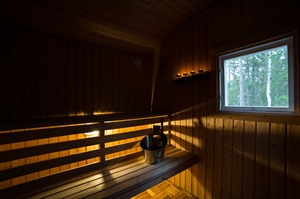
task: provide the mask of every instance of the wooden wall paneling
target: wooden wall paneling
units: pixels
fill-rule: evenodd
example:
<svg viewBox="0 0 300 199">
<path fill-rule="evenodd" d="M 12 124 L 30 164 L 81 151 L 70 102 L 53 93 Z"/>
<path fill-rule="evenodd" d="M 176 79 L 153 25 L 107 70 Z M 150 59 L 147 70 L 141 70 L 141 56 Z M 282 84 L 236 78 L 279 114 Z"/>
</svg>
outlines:
<svg viewBox="0 0 300 199">
<path fill-rule="evenodd" d="M 109 77 L 113 77 L 113 59 L 111 50 L 110 49 L 107 51 L 105 51 L 105 55 L 104 60 L 105 60 L 104 65 L 105 68 L 106 66 L 106 74 L 104 77 L 106 80 L 106 88 L 105 86 L 106 92 L 106 112 L 110 112 L 113 111 L 112 100 L 113 102 L 113 78 L 107 78 Z"/>
<path fill-rule="evenodd" d="M 38 155 L 38 162 L 41 162 L 49 159 L 50 158 L 50 154 L 41 154 L 43 155 Z M 50 169 L 45 169 L 47 170 L 43 170 L 38 172 L 39 178 L 46 176 L 48 176 L 50 173 Z M 38 139 L 37 144 L 40 145 L 44 145 L 49 144 L 49 138 L 45 138 L 43 139 Z"/>
<path fill-rule="evenodd" d="M 75 116 L 76 114 L 76 100 L 77 102 L 76 95 L 76 89 L 77 85 L 76 76 L 76 65 L 77 61 L 75 59 L 77 56 L 77 45 L 71 41 L 68 41 L 67 46 L 67 92 L 68 116 Z"/>
<path fill-rule="evenodd" d="M 53 159 L 61 157 L 60 156 L 60 152 L 53 152 L 49 154 L 49 159 Z M 49 173 L 52 174 L 58 173 L 60 171 L 60 167 L 58 166 L 59 167 L 54 167 L 49 169 Z M 52 137 L 50 138 L 49 139 L 49 144 L 54 143 L 58 143 L 59 141 L 59 137 Z M 71 135 L 68 137 L 71 138 L 73 136 L 73 137 L 75 136 L 76 138 L 76 135 Z M 69 155 L 70 154 L 72 154 L 70 149 Z M 71 166 L 70 164 L 70 168 L 72 168 Z"/>
<path fill-rule="evenodd" d="M 48 85 L 47 83 L 48 89 L 47 87 L 48 94 L 47 92 L 48 106 L 48 116 L 56 117 L 58 114 L 58 100 L 57 102 L 58 96 L 58 87 L 61 86 L 57 84 L 58 82 L 57 70 L 58 58 L 57 56 L 58 52 L 58 43 L 57 38 L 48 36 L 47 53 L 47 59 L 45 60 L 47 63 L 47 76 L 48 74 L 47 81 Z"/>
<path fill-rule="evenodd" d="M 129 110 L 137 110 L 137 100 L 136 96 L 137 82 L 135 76 L 136 78 L 136 69 L 133 64 L 134 57 L 133 55 L 129 55 L 127 62 L 129 71 L 130 71 L 130 77 L 129 75 L 130 80 L 130 84 L 129 82 L 130 88 L 130 99 L 131 105 Z"/>
<path fill-rule="evenodd" d="M 300 169 L 299 171 L 300 165 L 300 161 L 299 157 L 300 151 L 300 147 L 299 142 L 300 144 L 300 138 L 299 134 L 300 130 L 300 125 L 288 125 L 287 140 L 287 174 L 286 178 L 287 182 L 287 189 L 286 198 L 300 198 L 300 189 L 299 191 L 300 183 Z"/>
<path fill-rule="evenodd" d="M 0 163 L 0 170 L 4 170 L 8 169 L 12 167 L 12 163 L 13 162 L 10 161 L 6 162 Z M 4 180 L 6 181 L 1 181 L 0 184 L 0 189 L 5 189 L 3 188 L 10 187 L 12 184 L 12 180 Z M 13 149 L 12 148 L 12 145 L 10 144 L 3 144 L 5 145 L 0 145 L 0 151 L 4 151 Z"/>
<path fill-rule="evenodd" d="M 69 155 L 73 155 L 78 153 L 78 148 L 72 148 L 74 149 L 69 149 L 68 152 Z M 75 134 L 71 135 L 68 135 L 68 139 L 69 141 L 76 140 L 77 140 L 77 135 Z M 69 166 L 70 169 L 75 168 L 78 166 L 78 162 L 72 162 L 74 163 L 70 163 Z"/>
<path fill-rule="evenodd" d="M 242 23 L 240 24 L 241 30 L 241 36 L 245 37 L 243 38 L 249 38 L 247 37 L 251 36 L 251 31 L 248 30 L 253 30 L 253 23 L 252 21 L 254 17 L 253 15 L 255 15 L 255 12 L 253 12 L 254 8 L 253 6 L 254 2 L 254 1 L 241 0 L 240 7 L 241 5 L 241 10 L 240 15 L 241 21 Z"/>
<path fill-rule="evenodd" d="M 11 162 L 12 167 L 14 167 L 21 166 L 26 164 L 26 159 L 24 158 L 20 158 L 22 159 L 14 160 Z M 19 176 L 21 177 L 13 178 L 12 181 L 12 185 L 15 185 L 25 182 L 26 179 L 25 176 Z M 19 143 L 13 143 L 11 146 L 12 151 L 14 149 L 24 148 L 25 146 L 25 142 L 17 142 Z"/>
<path fill-rule="evenodd" d="M 206 23 L 208 30 L 204 32 L 208 35 L 205 36 L 208 38 L 207 45 L 210 45 L 213 49 L 217 46 L 219 45 L 221 36 L 223 32 L 222 33 L 222 29 L 218 30 L 218 28 L 222 26 L 222 23 L 218 23 L 218 20 L 223 17 L 221 13 L 223 13 L 218 5 L 215 7 L 214 7 L 206 13 L 205 17 L 207 18 Z"/>
<path fill-rule="evenodd" d="M 75 62 L 75 66 L 74 70 L 76 70 L 76 80 L 75 78 L 76 86 L 76 115 L 84 115 L 85 113 L 85 93 L 86 95 L 85 88 L 85 80 L 86 62 L 85 64 L 86 58 L 86 46 L 85 44 L 80 42 L 77 47 L 76 52 Z"/>
<path fill-rule="evenodd" d="M 41 34 L 37 34 L 36 39 L 36 43 L 37 47 L 36 48 L 36 71 L 37 77 L 36 75 L 37 87 L 36 105 L 37 107 L 37 116 L 38 118 L 47 116 L 48 114 L 48 104 L 49 106 L 48 99 L 48 84 L 49 84 L 47 80 L 48 79 L 47 52 L 48 52 L 47 47 L 48 45 L 47 40 L 45 36 Z"/>
<path fill-rule="evenodd" d="M 228 12 L 227 10 L 227 12 L 230 16 L 229 15 L 231 22 L 232 20 L 231 37 L 232 35 L 231 39 L 239 41 L 243 35 L 242 33 L 243 33 L 242 25 L 243 23 L 241 15 L 242 11 L 241 2 L 243 0 L 234 0 L 230 1 L 230 6 L 231 10 Z"/>
<path fill-rule="evenodd" d="M 99 48 L 98 55 L 100 57 L 99 64 L 99 73 L 100 71 L 99 78 L 100 83 L 99 81 L 100 86 L 99 93 L 99 97 L 100 113 L 105 113 L 107 110 L 107 87 L 108 89 L 107 83 L 108 83 L 106 78 L 107 76 L 107 72 L 106 57 L 106 51 L 103 47 Z"/>
<path fill-rule="evenodd" d="M 176 114 L 171 116 L 171 141 L 170 143 L 177 148 L 178 148 L 178 144 L 177 142 L 178 138 L 177 136 L 177 132 L 179 128 L 179 124 L 178 117 L 175 110 L 177 110 L 179 93 L 175 91 L 175 87 L 174 82 L 171 86 L 170 90 L 172 90 L 171 94 L 173 99 L 174 99 L 173 104 L 174 104 L 172 112 Z M 174 53 L 176 52 L 176 43 L 174 42 L 169 42 L 162 47 L 162 54 L 164 54 L 169 64 L 167 64 L 174 67 L 170 67 L 171 79 L 177 72 L 177 67 L 176 67 L 174 59 L 175 59 Z M 179 178 L 178 174 L 176 175 L 170 179 L 172 183 L 176 183 L 176 185 Z M 167 106 L 168 102 L 171 98 L 167 98 L 164 102 L 163 106 Z M 161 89 L 158 85 L 158 81 L 155 90 L 156 90 L 155 94 L 158 92 L 156 91 Z M 171 46 L 170 51 L 168 51 L 167 46 L 166 48 L 167 44 Z M 156 94 L 156 99 L 159 99 Z M 153 105 L 156 106 L 161 107 L 155 104 Z M 154 100 L 154 104 L 156 101 L 157 100 Z"/>
<path fill-rule="evenodd" d="M 187 84 L 182 84 L 182 86 L 180 92 L 181 93 L 180 97 L 181 101 L 180 112 L 180 148 L 183 150 L 187 150 L 187 144 L 186 139 L 187 137 L 186 132 L 187 134 L 186 127 L 187 122 L 186 119 L 186 115 L 188 107 L 187 106 L 187 102 L 188 98 L 187 93 Z M 187 68 L 186 64 L 185 53 L 186 48 L 185 43 L 186 32 L 185 28 L 181 28 L 179 32 L 180 32 L 179 38 L 180 38 L 178 41 L 181 46 L 179 50 L 180 54 L 180 67 L 185 71 L 183 72 L 187 72 Z M 180 173 L 180 187 L 184 189 L 186 189 L 186 170 Z"/>
<path fill-rule="evenodd" d="M 69 140 L 69 136 L 67 135 L 63 136 L 59 136 L 58 138 L 58 142 L 65 142 Z M 69 154 L 69 150 L 64 150 L 62 151 L 61 151 L 57 154 L 59 154 L 59 158 L 60 157 L 68 156 Z M 63 165 L 59 167 L 60 171 L 64 171 L 69 169 L 70 167 L 70 165 Z M 81 138 L 82 136 L 81 134 L 80 137 L 78 133 L 77 136 L 77 138 Z"/>
<path fill-rule="evenodd" d="M 12 114 L 12 118 L 24 118 L 24 107 L 24 102 L 23 89 L 24 91 L 23 85 L 24 87 L 23 80 L 23 51 L 24 49 L 23 44 L 24 46 L 23 39 L 23 33 L 20 29 L 13 27 L 11 29 L 11 43 L 10 52 L 12 57 L 11 62 L 11 72 L 12 70 L 11 78 L 11 82 L 12 84 L 11 89 L 12 103 L 11 108 Z"/>
<path fill-rule="evenodd" d="M 200 92 L 199 101 L 199 114 L 200 118 L 199 133 L 200 148 L 199 155 L 200 158 L 199 163 L 199 169 L 198 196 L 200 198 L 205 198 L 205 190 L 206 168 L 206 162 L 209 156 L 206 156 L 207 146 L 206 140 L 207 138 L 207 134 L 206 130 L 207 124 L 207 90 L 208 84 L 207 86 L 207 81 L 200 79 L 199 81 L 200 83 L 198 89 L 199 94 Z M 198 42 L 193 44 L 197 46 L 198 52 L 197 57 L 199 65 L 199 69 L 208 70 L 207 61 L 207 46 L 205 43 L 208 38 L 204 30 L 208 28 L 204 18 L 202 18 L 196 23 L 197 31 L 196 37 Z"/>
<path fill-rule="evenodd" d="M 125 64 L 125 60 L 126 56 L 124 51 L 122 51 L 120 52 L 119 67 L 119 98 L 118 100 L 119 104 L 119 108 L 120 112 L 125 112 L 126 110 L 126 106 L 125 104 L 127 96 L 126 95 L 126 88 L 127 80 Z"/>
<path fill-rule="evenodd" d="M 194 98 L 194 89 L 195 81 L 191 81 L 188 86 L 186 90 L 186 95 L 187 103 L 186 105 L 187 109 L 186 116 L 187 120 L 186 125 L 187 125 L 186 132 L 187 137 L 186 138 L 187 146 L 186 144 L 187 151 L 192 152 L 193 152 L 193 147 L 192 143 L 193 135 L 193 112 L 194 106 L 193 102 Z M 188 23 L 187 25 L 186 32 L 185 40 L 186 40 L 185 61 L 189 75 L 191 75 L 190 72 L 195 69 L 194 68 L 193 60 L 192 37 L 192 23 Z M 192 172 L 191 168 L 190 168 L 186 170 L 186 175 L 187 181 L 186 185 L 186 189 L 190 194 L 192 191 Z"/>
<path fill-rule="evenodd" d="M 206 199 L 210 199 L 212 198 L 213 188 L 214 167 L 214 157 L 215 139 L 214 141 L 215 133 L 215 118 L 213 117 L 208 117 L 207 120 L 207 125 L 206 130 L 207 128 L 206 147 L 206 167 L 205 172 L 206 170 L 205 179 L 205 197 Z"/>
<path fill-rule="evenodd" d="M 175 136 L 175 147 L 180 149 L 180 115 L 177 113 L 175 116 L 175 133 L 176 131 Z M 181 175 L 179 174 L 178 173 L 175 177 L 175 184 L 179 186 L 180 182 L 180 179 Z M 178 95 L 177 101 L 181 99 L 179 97 Z"/>
<path fill-rule="evenodd" d="M 4 25 L 3 29 L 0 34 L 0 43 L 1 41 L 0 50 L 0 65 L 2 69 L 0 76 L 0 86 L 1 94 L 0 105 L 1 111 L 0 120 L 0 124 L 4 123 L 11 118 L 11 100 L 12 91 L 8 84 L 10 85 L 14 83 L 10 81 L 12 80 L 12 69 L 10 66 L 10 62 L 12 58 L 12 55 L 10 54 L 12 46 L 10 42 L 12 42 L 11 36 L 11 32 L 10 28 L 5 25 Z M 1 21 L 0 25 L 2 25 Z"/>
<path fill-rule="evenodd" d="M 119 68 L 120 55 L 118 51 L 114 50 L 112 52 L 111 68 L 112 74 L 111 73 L 112 85 L 112 99 L 111 104 L 112 102 L 112 109 L 110 109 L 116 111 L 114 112 L 118 112 L 120 111 L 119 102 L 120 102 L 119 95 L 120 89 L 119 85 L 120 77 L 120 70 L 119 72 L 120 66 Z"/>
<path fill-rule="evenodd" d="M 257 121 L 257 125 L 256 146 L 256 162 L 255 183 L 255 198 L 268 198 L 269 196 L 269 192 L 265 190 L 269 190 L 269 168 L 270 164 L 269 166 L 270 140 L 270 123 L 258 122 Z"/>
<path fill-rule="evenodd" d="M 93 108 L 94 110 L 93 103 L 93 95 L 94 91 L 93 82 L 93 54 L 92 50 L 93 50 L 91 45 L 87 44 L 86 46 L 85 55 L 85 75 L 84 73 L 85 79 L 85 101 L 85 106 L 84 104 L 85 110 L 85 115 L 93 115 Z"/>
<path fill-rule="evenodd" d="M 192 142 L 193 148 L 193 153 L 197 155 L 197 156 L 199 155 L 199 151 L 201 150 L 199 146 L 199 122 L 197 118 L 198 117 L 194 117 L 193 122 L 193 130 L 192 128 L 193 134 Z M 199 195 L 198 194 L 198 174 L 199 166 L 200 165 L 196 164 L 191 167 L 191 187 L 191 193 L 195 196 Z M 199 110 L 197 108 L 197 110 L 195 112 Z M 193 114 L 195 114 L 194 112 Z"/>
<path fill-rule="evenodd" d="M 78 148 L 77 152 L 79 153 L 83 153 L 87 151 L 87 147 L 81 147 L 79 148 Z M 77 134 L 77 139 L 85 139 L 85 137 L 86 137 L 84 133 L 79 133 L 81 134 Z M 87 163 L 86 160 L 81 160 L 83 161 L 78 162 L 78 166 L 82 166 L 86 164 Z M 66 136 L 65 141 L 67 141 L 67 137 Z M 67 154 L 67 151 L 66 152 Z"/>
<path fill-rule="evenodd" d="M 134 94 L 135 98 L 135 110 L 141 111 L 142 107 L 142 103 L 141 103 L 144 96 L 141 95 L 144 94 L 143 90 L 147 89 L 143 87 L 145 86 L 145 85 L 143 81 L 146 81 L 146 79 L 143 80 L 143 72 L 144 70 L 142 69 L 146 66 L 144 65 L 143 65 L 139 67 L 138 68 L 135 64 L 136 59 L 141 58 L 134 55 L 133 54 L 132 59 L 130 65 L 133 67 L 135 76 L 134 75 L 135 83 L 135 90 Z M 145 64 L 144 62 L 143 64 Z"/>
<path fill-rule="evenodd" d="M 27 164 L 34 163 L 38 161 L 38 156 L 32 156 L 34 157 L 29 157 L 25 159 L 26 163 Z M 29 141 L 26 141 L 25 143 L 25 147 L 30 147 L 37 146 L 38 143 L 37 140 L 33 140 Z M 38 178 L 38 173 L 34 172 L 36 173 L 28 174 L 26 176 L 26 181 L 28 181 L 33 180 Z"/>
<path fill-rule="evenodd" d="M 57 99 L 58 111 L 57 115 L 60 116 L 67 116 L 67 94 L 68 90 L 67 87 L 68 81 L 67 74 L 67 47 L 66 42 L 64 39 L 58 38 L 58 47 L 57 54 L 58 58 L 57 65 L 57 90 L 58 88 L 57 95 Z"/>
<path fill-rule="evenodd" d="M 200 110 L 200 114 L 199 137 L 199 150 L 200 148 L 199 155 L 199 167 L 198 176 L 199 174 L 198 181 L 198 197 L 200 198 L 204 198 L 206 189 L 205 187 L 206 171 L 206 164 L 208 157 L 206 154 L 207 154 L 207 143 L 206 141 L 207 137 L 207 133 L 206 129 L 207 125 L 207 117 L 203 114 L 206 113 L 206 104 L 203 109 Z M 203 101 L 201 99 L 200 101 L 201 105 Z M 200 97 L 203 99 L 203 96 Z"/>
<path fill-rule="evenodd" d="M 269 197 L 273 199 L 277 199 L 286 197 L 285 196 L 286 190 L 285 191 L 286 183 L 285 179 L 286 173 L 286 164 L 285 166 L 286 158 L 286 125 L 284 124 L 275 124 L 271 123 L 270 145 L 270 188 L 269 186 L 270 193 Z"/>
<path fill-rule="evenodd" d="M 244 148 L 243 144 L 244 138 L 244 122 L 241 120 L 235 120 L 234 122 L 233 141 L 233 145 L 232 174 L 232 198 L 234 198 L 238 199 L 242 197 L 242 193 L 243 189 L 242 185 L 243 177 L 243 160 Z"/>
<path fill-rule="evenodd" d="M 143 95 L 144 97 L 142 102 L 143 102 L 142 110 L 140 111 L 150 111 L 151 101 L 152 80 L 152 76 L 154 71 L 152 60 L 149 57 L 143 56 L 142 57 L 144 69 L 143 67 L 144 71 L 143 73 L 146 80 L 146 81 L 141 80 L 143 82 L 145 86 L 143 89 L 144 93 Z M 164 86 L 162 87 L 166 88 L 165 83 L 161 85 Z M 168 91 L 165 92 L 168 93 Z"/>
<path fill-rule="evenodd" d="M 119 111 L 121 112 L 125 112 L 128 110 L 127 105 L 128 107 L 127 103 L 129 103 L 128 98 L 129 98 L 128 89 L 128 72 L 126 62 L 127 56 L 126 52 L 120 50 L 119 55 L 120 58 L 118 63 L 119 65 L 119 70 L 118 68 L 119 76 L 119 100 L 118 98 L 119 106 Z"/>
<path fill-rule="evenodd" d="M 224 128 L 223 119 L 217 118 L 215 120 L 215 133 L 214 138 L 215 142 L 214 149 L 214 164 L 213 189 L 212 198 L 219 199 L 221 198 L 222 194 L 222 170 L 223 150 L 223 132 Z"/>
<path fill-rule="evenodd" d="M 227 198 L 231 198 L 232 194 L 231 192 L 232 188 L 232 162 L 232 155 L 233 133 L 233 120 L 228 119 L 224 119 L 224 125 L 223 144 L 223 158 L 222 163 L 223 161 L 222 172 L 222 198 L 226 199 Z"/>
<path fill-rule="evenodd" d="M 23 61 L 24 67 L 24 71 L 23 75 L 24 81 L 24 87 L 25 85 L 24 92 L 25 103 L 24 105 L 26 118 L 35 118 L 36 116 L 36 83 L 37 85 L 36 78 L 36 65 L 35 60 L 36 56 L 35 41 L 35 34 L 32 34 L 34 33 L 28 31 L 24 31 L 24 63 Z"/>
<path fill-rule="evenodd" d="M 255 183 L 254 181 L 255 175 L 256 147 L 256 122 L 252 121 L 245 121 L 244 140 L 244 151 L 243 174 L 243 180 L 242 184 L 243 188 L 242 197 L 245 199 L 253 199 L 255 194 L 254 189 Z"/>
<path fill-rule="evenodd" d="M 100 69 L 100 63 L 99 47 L 97 47 L 93 46 L 92 48 L 91 46 L 92 68 L 92 84 L 93 96 L 92 94 L 93 100 L 93 114 L 100 114 L 100 105 L 101 87 L 101 83 L 100 76 L 101 78 Z"/>
<path fill-rule="evenodd" d="M 192 116 L 192 152 L 198 156 L 199 156 L 201 148 L 200 147 L 199 133 L 201 123 L 200 116 L 200 91 L 198 88 L 199 81 L 195 81 L 193 85 L 192 91 L 193 95 L 192 100 L 193 108 L 191 118 Z M 192 189 L 191 193 L 195 196 L 198 196 L 198 176 L 199 164 L 194 164 L 191 169 L 192 177 Z M 197 72 L 199 68 L 199 60 L 198 49 L 199 49 L 198 45 L 195 45 L 191 44 L 192 49 L 192 63 L 194 71 Z M 197 27 L 195 23 L 192 24 L 191 41 L 198 41 L 197 38 L 198 28 L 196 33 L 195 31 Z"/>
<path fill-rule="evenodd" d="M 268 25 L 268 15 L 265 15 L 265 11 L 271 9 L 268 5 L 267 1 L 254 1 L 253 6 L 255 9 L 255 16 L 254 14 L 251 22 L 253 25 L 253 29 L 250 31 L 255 35 L 257 35 L 267 31 L 266 30 Z M 260 22 L 258 23 L 254 23 L 258 21 Z"/>
</svg>

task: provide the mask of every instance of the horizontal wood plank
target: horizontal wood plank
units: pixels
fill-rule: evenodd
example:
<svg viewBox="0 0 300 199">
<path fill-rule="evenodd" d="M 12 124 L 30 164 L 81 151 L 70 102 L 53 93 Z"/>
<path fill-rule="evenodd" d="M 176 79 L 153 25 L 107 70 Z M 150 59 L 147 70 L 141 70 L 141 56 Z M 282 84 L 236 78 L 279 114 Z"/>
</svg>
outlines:
<svg viewBox="0 0 300 199">
<path fill-rule="evenodd" d="M 44 129 L 39 129 L 15 132 L 4 133 L 0 134 L 0 144 L 6 144 L 18 142 L 34 140 L 46 138 L 56 137 L 60 136 L 78 134 L 78 133 L 91 132 L 99 129 L 99 125 L 98 124 L 94 124 L 92 125 L 86 125 L 72 126 L 60 127 L 58 126 L 57 128 L 53 127 Z"/>
</svg>

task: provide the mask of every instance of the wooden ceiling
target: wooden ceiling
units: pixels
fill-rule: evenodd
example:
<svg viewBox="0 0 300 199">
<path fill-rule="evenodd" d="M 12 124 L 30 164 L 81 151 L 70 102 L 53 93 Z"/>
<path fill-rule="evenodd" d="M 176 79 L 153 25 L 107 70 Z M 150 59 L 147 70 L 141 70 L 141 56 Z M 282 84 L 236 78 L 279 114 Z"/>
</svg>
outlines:
<svg viewBox="0 0 300 199">
<path fill-rule="evenodd" d="M 149 53 L 156 49 L 165 38 L 180 24 L 193 15 L 202 11 L 218 0 L 25 0 L 0 0 L 0 15 L 5 18 L 24 25 L 44 30 L 53 33 L 75 38 L 78 38 L 98 43 L 136 51 L 143 53 Z"/>
</svg>

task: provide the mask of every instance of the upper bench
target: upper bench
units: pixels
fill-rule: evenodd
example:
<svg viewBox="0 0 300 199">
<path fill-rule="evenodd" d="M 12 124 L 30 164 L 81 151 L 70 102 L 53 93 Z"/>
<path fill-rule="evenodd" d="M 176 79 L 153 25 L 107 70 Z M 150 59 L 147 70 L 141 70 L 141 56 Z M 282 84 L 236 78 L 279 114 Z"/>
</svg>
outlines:
<svg viewBox="0 0 300 199">
<path fill-rule="evenodd" d="M 41 198 L 60 198 L 64 197 L 77 198 L 87 197 L 94 198 L 129 198 L 174 175 L 192 166 L 198 160 L 195 155 L 175 148 L 169 145 L 166 147 L 164 160 L 160 163 L 152 165 L 145 163 L 139 142 L 143 137 L 151 132 L 153 125 L 162 125 L 165 133 L 170 139 L 170 124 L 168 115 L 151 115 L 147 114 L 131 115 L 119 114 L 117 115 L 87 116 L 46 119 L 48 121 L 29 121 L 16 123 L 15 127 L 10 126 L 2 127 L 0 134 L 0 175 L 1 187 L 0 194 L 2 198 L 22 198 L 26 197 Z"/>
</svg>

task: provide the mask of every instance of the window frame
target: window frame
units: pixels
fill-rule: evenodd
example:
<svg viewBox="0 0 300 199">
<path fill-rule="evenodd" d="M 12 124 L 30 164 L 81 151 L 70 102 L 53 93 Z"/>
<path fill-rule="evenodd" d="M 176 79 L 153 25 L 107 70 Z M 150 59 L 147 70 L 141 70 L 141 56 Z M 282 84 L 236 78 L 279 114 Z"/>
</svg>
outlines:
<svg viewBox="0 0 300 199">
<path fill-rule="evenodd" d="M 291 34 L 267 40 L 247 46 L 246 46 L 229 51 L 223 53 L 218 55 L 218 64 L 219 70 L 218 87 L 219 85 L 218 94 L 218 111 L 223 112 L 236 112 L 269 113 L 295 113 L 295 83 L 296 85 L 295 78 L 294 68 L 295 48 L 294 44 L 295 40 L 295 36 Z M 225 106 L 225 91 L 224 62 L 225 60 L 237 57 L 243 56 L 262 51 L 282 46 L 287 44 L 288 54 L 288 74 L 289 82 L 288 80 L 289 94 L 289 107 L 251 107 L 243 106 L 245 107 L 237 106 Z"/>
</svg>

